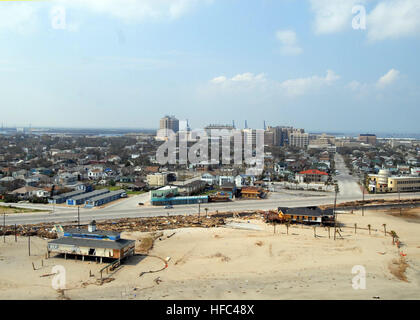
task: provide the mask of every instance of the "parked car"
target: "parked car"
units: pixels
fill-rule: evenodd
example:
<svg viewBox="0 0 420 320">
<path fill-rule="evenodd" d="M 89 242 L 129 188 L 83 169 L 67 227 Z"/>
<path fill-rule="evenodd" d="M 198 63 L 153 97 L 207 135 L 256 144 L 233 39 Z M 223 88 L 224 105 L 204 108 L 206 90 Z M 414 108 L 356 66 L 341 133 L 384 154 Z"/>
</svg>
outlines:
<svg viewBox="0 0 420 320">
<path fill-rule="evenodd" d="M 139 201 L 138 205 L 144 205 L 144 203 L 140 202 Z"/>
<path fill-rule="evenodd" d="M 171 209 L 174 207 L 172 205 L 169 205 L 165 206 L 165 209 Z"/>
</svg>

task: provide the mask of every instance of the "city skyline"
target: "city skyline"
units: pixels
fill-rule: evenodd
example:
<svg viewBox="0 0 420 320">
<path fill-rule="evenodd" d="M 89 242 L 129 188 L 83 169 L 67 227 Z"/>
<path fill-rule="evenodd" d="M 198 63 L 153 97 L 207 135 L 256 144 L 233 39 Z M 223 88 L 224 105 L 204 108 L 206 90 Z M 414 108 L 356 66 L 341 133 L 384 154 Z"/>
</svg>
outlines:
<svg viewBox="0 0 420 320">
<path fill-rule="evenodd" d="M 189 119 L 193 129 L 212 123 L 236 121 L 240 125 L 247 119 L 250 127 L 260 127 L 265 119 L 267 124 L 299 127 L 318 132 L 376 132 L 419 133 L 418 127 L 420 91 L 418 80 L 420 72 L 417 62 L 420 11 L 414 0 L 337 1 L 332 5 L 320 0 L 274 2 L 165 0 L 157 1 L 78 1 L 0 3 L 0 35 L 3 45 L 0 54 L 0 104 L 2 108 L 2 121 L 11 126 L 98 128 L 156 128 L 155 121 L 163 114 L 177 114 L 179 119 Z M 362 4 L 366 10 L 366 29 L 354 30 L 352 7 Z M 60 19 L 60 11 L 65 13 L 65 24 Z"/>
</svg>

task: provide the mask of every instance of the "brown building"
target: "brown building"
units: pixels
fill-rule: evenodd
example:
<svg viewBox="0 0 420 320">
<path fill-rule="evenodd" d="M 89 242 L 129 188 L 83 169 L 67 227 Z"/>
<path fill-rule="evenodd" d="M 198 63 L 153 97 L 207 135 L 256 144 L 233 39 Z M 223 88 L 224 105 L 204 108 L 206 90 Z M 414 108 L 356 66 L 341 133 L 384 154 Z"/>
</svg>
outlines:
<svg viewBox="0 0 420 320">
<path fill-rule="evenodd" d="M 376 135 L 372 134 L 360 134 L 358 140 L 361 142 L 372 145 L 376 145 L 377 141 L 377 139 Z"/>
<path fill-rule="evenodd" d="M 241 194 L 243 198 L 247 198 L 256 199 L 260 198 L 263 192 L 261 188 L 255 187 L 243 187 L 241 191 Z"/>
</svg>

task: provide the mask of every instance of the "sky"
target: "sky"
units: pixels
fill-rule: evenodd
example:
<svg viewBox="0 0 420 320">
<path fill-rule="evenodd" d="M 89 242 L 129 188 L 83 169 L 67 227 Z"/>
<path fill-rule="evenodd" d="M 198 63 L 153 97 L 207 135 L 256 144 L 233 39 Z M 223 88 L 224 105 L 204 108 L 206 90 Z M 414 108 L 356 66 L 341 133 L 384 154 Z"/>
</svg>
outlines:
<svg viewBox="0 0 420 320">
<path fill-rule="evenodd" d="M 420 133 L 420 69 L 419 64 L 420 0 L 113 0 L 46 0 L 42 1 L 0 1 L 0 121 L 4 126 L 116 128 L 157 128 L 161 117 L 167 114 L 174 115 L 181 120 L 188 118 L 191 128 L 199 128 L 211 123 L 230 124 L 234 119 L 237 127 L 243 127 L 246 119 L 250 127 L 262 129 L 264 120 L 271 126 L 281 125 L 292 126 L 318 132 Z"/>
</svg>

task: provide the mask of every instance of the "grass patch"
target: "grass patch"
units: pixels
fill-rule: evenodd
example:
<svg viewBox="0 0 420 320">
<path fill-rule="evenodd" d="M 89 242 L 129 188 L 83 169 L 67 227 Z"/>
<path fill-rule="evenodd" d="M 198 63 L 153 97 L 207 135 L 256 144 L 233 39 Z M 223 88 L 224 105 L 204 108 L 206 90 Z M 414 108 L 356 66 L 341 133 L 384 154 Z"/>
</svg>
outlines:
<svg viewBox="0 0 420 320">
<path fill-rule="evenodd" d="M 138 195 L 146 193 L 146 191 L 126 191 L 127 195 Z"/>
<path fill-rule="evenodd" d="M 127 195 L 139 195 L 147 192 L 145 191 L 133 191 L 125 190 L 126 189 L 124 187 L 118 186 L 97 186 L 96 185 L 95 190 L 106 189 L 108 189 L 110 191 L 124 190 L 126 191 Z"/>
<path fill-rule="evenodd" d="M 0 206 L 0 213 L 12 214 L 17 213 L 23 213 L 44 212 L 51 212 L 51 210 L 42 210 L 36 209 L 20 208 L 9 205 L 10 206 Z"/>
<path fill-rule="evenodd" d="M 219 252 L 209 257 L 210 258 L 220 258 L 220 261 L 225 262 L 229 262 L 231 259 L 228 257 Z"/>
<path fill-rule="evenodd" d="M 111 191 L 115 191 L 123 189 L 122 187 L 116 186 L 95 186 L 95 190 L 106 189 L 110 190 Z"/>
<path fill-rule="evenodd" d="M 405 273 L 407 268 L 409 266 L 404 257 L 400 257 L 399 259 L 394 259 L 390 262 L 389 267 L 390 272 L 397 278 L 402 281 L 408 282 L 408 280 Z"/>
<path fill-rule="evenodd" d="M 140 243 L 136 244 L 135 252 L 139 254 L 148 254 L 150 250 L 152 250 L 155 240 L 163 236 L 163 232 L 159 232 L 157 233 L 152 233 L 142 237 L 138 238 L 139 242 Z"/>
</svg>

